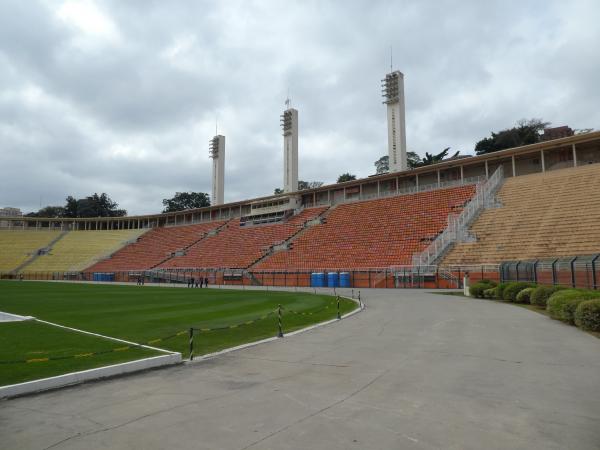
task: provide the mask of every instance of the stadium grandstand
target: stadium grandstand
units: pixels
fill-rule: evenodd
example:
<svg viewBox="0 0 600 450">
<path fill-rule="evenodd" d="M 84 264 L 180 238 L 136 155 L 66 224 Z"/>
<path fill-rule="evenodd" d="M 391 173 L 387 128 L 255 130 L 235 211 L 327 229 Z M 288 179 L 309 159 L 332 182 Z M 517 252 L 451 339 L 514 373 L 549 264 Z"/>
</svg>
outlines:
<svg viewBox="0 0 600 450">
<path fill-rule="evenodd" d="M 196 273 L 218 283 L 309 285 L 311 273 L 351 272 L 351 285 L 399 287 L 410 285 L 437 286 L 459 285 L 465 271 L 488 278 L 498 277 L 501 262 L 600 254 L 600 236 L 597 225 L 600 215 L 600 132 L 590 132 L 481 155 L 447 161 L 410 170 L 400 170 L 356 180 L 249 200 L 165 214 L 128 217 L 71 218 L 3 217 L 0 229 L 0 270 L 3 277 L 47 278 L 92 279 L 95 273 L 112 273 L 115 280 L 128 280 L 143 275 L 154 281 L 181 280 Z"/>
<path fill-rule="evenodd" d="M 137 240 L 137 239 L 145 230 L 134 229 L 130 230 L 92 231 L 69 231 L 61 233 L 61 237 L 53 243 L 51 247 L 31 261 L 23 270 L 32 271 L 47 271 L 60 272 L 81 271 L 98 261 L 108 257 L 122 247 Z"/>
</svg>

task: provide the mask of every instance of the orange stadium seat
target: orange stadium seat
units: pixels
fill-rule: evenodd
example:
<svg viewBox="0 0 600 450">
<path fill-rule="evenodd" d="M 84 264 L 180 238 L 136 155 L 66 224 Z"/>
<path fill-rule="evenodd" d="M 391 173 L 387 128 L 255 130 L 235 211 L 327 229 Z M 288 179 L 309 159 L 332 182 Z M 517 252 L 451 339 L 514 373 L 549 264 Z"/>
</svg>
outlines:
<svg viewBox="0 0 600 450">
<path fill-rule="evenodd" d="M 284 242 L 303 228 L 305 222 L 313 219 L 328 209 L 327 207 L 307 208 L 297 215 L 282 223 L 245 227 L 241 227 L 239 219 L 230 221 L 217 235 L 208 237 L 189 248 L 185 256 L 171 258 L 160 265 L 159 268 L 246 268 L 265 255 L 271 246 Z"/>
<path fill-rule="evenodd" d="M 99 262 L 88 268 L 85 272 L 107 272 L 150 269 L 171 257 L 174 252 L 184 249 L 201 239 L 210 231 L 226 223 L 222 221 L 183 226 L 158 228 L 152 229 L 140 237 L 138 241 L 125 247 L 114 254 L 109 258 Z"/>
<path fill-rule="evenodd" d="M 278 252 L 253 267 L 254 270 L 325 269 L 345 269 L 380 268 L 411 263 L 411 258 L 414 253 L 422 250 L 447 226 L 447 218 L 450 213 L 460 213 L 463 206 L 475 193 L 475 185 L 444 189 L 376 200 L 340 205 L 332 209 L 326 218 L 326 223 L 312 227 L 294 241 L 291 249 Z"/>
</svg>

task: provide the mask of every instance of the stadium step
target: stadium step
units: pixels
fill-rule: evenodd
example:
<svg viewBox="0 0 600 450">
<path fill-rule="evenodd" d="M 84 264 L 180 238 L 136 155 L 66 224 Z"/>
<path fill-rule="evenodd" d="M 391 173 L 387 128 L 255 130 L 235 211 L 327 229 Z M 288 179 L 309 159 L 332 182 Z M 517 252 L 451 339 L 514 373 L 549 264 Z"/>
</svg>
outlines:
<svg viewBox="0 0 600 450">
<path fill-rule="evenodd" d="M 210 230 L 200 237 L 200 238 L 178 250 L 172 253 L 164 259 L 151 267 L 153 269 L 161 265 L 174 258 L 183 256 L 177 252 L 183 251 L 184 256 L 188 249 L 189 249 L 198 244 L 207 238 L 218 235 L 232 220 L 227 220 L 221 225 L 216 228 Z"/>
<path fill-rule="evenodd" d="M 23 271 L 26 267 L 33 263 L 42 253 L 39 252 L 43 251 L 47 252 L 51 251 L 52 247 L 65 236 L 70 232 L 68 230 L 62 232 L 46 246 L 42 248 L 38 249 L 24 262 L 13 270 L 14 273 L 19 273 Z"/>
<path fill-rule="evenodd" d="M 251 269 L 274 254 L 280 252 L 289 251 L 293 246 L 293 242 L 309 229 L 314 226 L 320 225 L 326 221 L 326 217 L 335 207 L 335 205 L 326 209 L 313 218 L 305 221 L 297 231 L 281 243 L 273 245 L 260 257 L 247 267 L 247 269 Z"/>
</svg>

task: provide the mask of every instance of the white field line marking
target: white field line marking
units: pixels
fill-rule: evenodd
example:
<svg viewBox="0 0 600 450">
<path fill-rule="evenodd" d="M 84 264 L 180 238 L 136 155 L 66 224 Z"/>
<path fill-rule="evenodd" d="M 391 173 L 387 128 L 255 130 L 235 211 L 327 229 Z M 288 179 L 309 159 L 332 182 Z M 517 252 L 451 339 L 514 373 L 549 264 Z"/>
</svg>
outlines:
<svg viewBox="0 0 600 450">
<path fill-rule="evenodd" d="M 103 338 L 140 347 L 157 351 L 169 354 L 175 354 L 179 353 L 156 347 L 140 344 L 133 342 L 113 337 L 91 332 L 75 328 L 69 327 L 35 318 L 37 319 L 33 319 L 42 323 L 61 328 L 85 334 Z"/>
<path fill-rule="evenodd" d="M 216 352 L 203 355 L 195 356 L 193 361 L 185 360 L 184 364 L 192 364 L 199 362 L 225 354 L 239 350 L 282 339 L 275 336 L 274 337 L 266 338 L 261 340 L 243 344 L 225 349 Z M 350 317 L 360 312 L 364 311 L 365 307 L 364 303 L 359 303 L 357 299 L 353 299 L 349 297 L 341 296 L 340 297 L 354 302 L 360 306 L 356 309 L 343 315 L 342 315 L 340 319 L 335 318 L 306 327 L 286 334 L 285 333 L 284 337 L 294 336 L 305 332 L 331 324 Z"/>
<path fill-rule="evenodd" d="M 35 319 L 31 316 L 24 316 L 0 311 L 0 323 L 25 321 Z"/>
</svg>

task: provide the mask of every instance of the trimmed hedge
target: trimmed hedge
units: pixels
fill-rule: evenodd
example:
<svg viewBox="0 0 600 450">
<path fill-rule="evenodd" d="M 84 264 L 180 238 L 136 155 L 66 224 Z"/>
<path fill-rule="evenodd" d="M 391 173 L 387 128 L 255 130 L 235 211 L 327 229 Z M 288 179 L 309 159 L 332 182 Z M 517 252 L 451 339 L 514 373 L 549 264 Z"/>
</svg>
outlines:
<svg viewBox="0 0 600 450">
<path fill-rule="evenodd" d="M 562 320 L 570 324 L 575 325 L 575 312 L 579 304 L 587 300 L 586 298 L 579 297 L 577 298 L 572 298 L 567 300 L 562 309 Z"/>
<path fill-rule="evenodd" d="M 516 299 L 516 303 L 529 304 L 530 304 L 530 298 L 531 294 L 536 288 L 532 287 L 530 287 L 522 290 L 517 294 Z"/>
<path fill-rule="evenodd" d="M 520 292 L 524 289 L 532 287 L 535 287 L 535 285 L 531 283 L 525 282 L 513 282 L 508 284 L 503 291 L 502 299 L 511 302 L 515 302 L 518 294 Z"/>
<path fill-rule="evenodd" d="M 484 290 L 483 294 L 485 299 L 493 299 L 495 298 L 496 288 L 490 288 L 485 290 Z"/>
<path fill-rule="evenodd" d="M 478 298 L 484 298 L 484 291 L 494 287 L 491 283 L 482 282 L 478 282 L 476 283 L 475 283 L 469 287 L 469 292 L 471 296 Z"/>
<path fill-rule="evenodd" d="M 592 300 L 587 300 L 580 303 L 577 308 L 574 316 L 576 325 L 584 330 L 600 332 L 600 299 L 594 299 Z"/>
<path fill-rule="evenodd" d="M 546 308 L 547 301 L 552 294 L 560 290 L 565 290 L 566 288 L 559 286 L 539 286 L 530 294 L 530 302 L 531 304 L 541 308 Z"/>
<path fill-rule="evenodd" d="M 561 290 L 551 295 L 547 302 L 547 310 L 550 316 L 554 319 L 561 320 L 570 323 L 574 323 L 574 317 L 575 311 L 579 304 L 584 301 L 593 299 L 600 298 L 600 292 L 587 290 L 573 289 L 564 289 L 566 290 Z"/>
<path fill-rule="evenodd" d="M 494 298 L 498 300 L 502 300 L 504 291 L 509 284 L 510 283 L 500 283 L 496 286 L 495 291 L 495 296 Z"/>
</svg>

